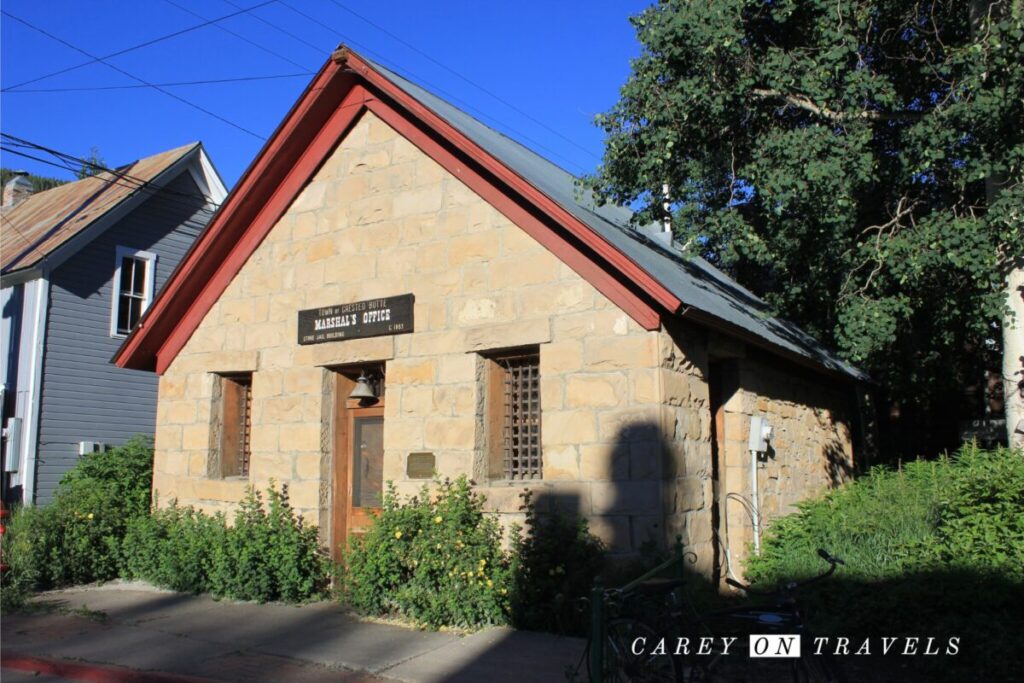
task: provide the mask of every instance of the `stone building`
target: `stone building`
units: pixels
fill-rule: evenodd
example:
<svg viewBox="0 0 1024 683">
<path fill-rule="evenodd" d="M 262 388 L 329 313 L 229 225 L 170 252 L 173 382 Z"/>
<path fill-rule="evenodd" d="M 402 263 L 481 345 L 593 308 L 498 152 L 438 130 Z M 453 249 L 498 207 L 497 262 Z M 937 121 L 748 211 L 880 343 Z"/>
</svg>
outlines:
<svg viewBox="0 0 1024 683">
<path fill-rule="evenodd" d="M 524 487 L 542 507 L 581 514 L 616 553 L 682 536 L 706 574 L 723 567 L 728 546 L 736 562 L 753 535 L 750 418 L 765 418 L 774 431 L 755 471 L 761 518 L 788 512 L 792 503 L 843 481 L 854 467 L 857 371 L 839 362 L 798 329 L 764 314 L 764 303 L 706 263 L 681 257 L 665 234 L 629 228 L 630 212 L 580 198 L 570 175 L 435 96 L 357 54 L 341 48 L 318 73 L 117 356 L 117 364 L 160 373 L 154 496 L 210 510 L 230 510 L 250 484 L 288 483 L 292 501 L 334 549 L 369 523 L 386 480 L 409 493 L 434 476 L 469 475 L 496 514 L 517 516 Z"/>
</svg>

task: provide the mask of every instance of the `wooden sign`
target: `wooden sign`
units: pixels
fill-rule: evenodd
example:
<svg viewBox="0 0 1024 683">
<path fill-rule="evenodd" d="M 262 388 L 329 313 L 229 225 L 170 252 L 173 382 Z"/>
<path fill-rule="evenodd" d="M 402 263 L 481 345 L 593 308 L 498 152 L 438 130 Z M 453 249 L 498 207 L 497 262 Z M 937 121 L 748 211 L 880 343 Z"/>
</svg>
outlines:
<svg viewBox="0 0 1024 683">
<path fill-rule="evenodd" d="M 413 294 L 396 296 L 299 311 L 298 316 L 298 343 L 304 345 L 359 338 L 401 334 L 413 332 Z"/>
</svg>

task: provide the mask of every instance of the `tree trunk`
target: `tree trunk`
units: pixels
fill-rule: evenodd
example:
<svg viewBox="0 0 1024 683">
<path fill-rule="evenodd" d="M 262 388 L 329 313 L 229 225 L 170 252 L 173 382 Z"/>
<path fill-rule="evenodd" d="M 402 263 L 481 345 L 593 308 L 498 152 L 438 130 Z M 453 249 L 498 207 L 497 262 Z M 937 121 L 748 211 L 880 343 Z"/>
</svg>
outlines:
<svg viewBox="0 0 1024 683">
<path fill-rule="evenodd" d="M 1011 262 L 1006 279 L 1006 292 L 1008 312 L 1004 316 L 1002 323 L 1002 379 L 1007 436 L 1007 442 L 1010 447 L 1024 447 L 1024 259 L 1017 257 Z M 1008 10 L 1006 6 L 1001 7 L 988 0 L 972 0 L 969 6 L 969 19 L 973 35 L 976 36 L 979 24 L 990 11 L 997 13 Z M 1006 178 L 989 176 L 986 180 L 987 205 L 992 204 L 999 190 L 1006 182 Z M 1024 2 L 1017 0 L 1011 13 L 1018 16 L 1024 9 Z"/>
<path fill-rule="evenodd" d="M 1007 437 L 1008 444 L 1012 447 L 1024 447 L 1024 268 L 1019 260 L 1007 275 L 1007 303 L 1010 311 L 1003 319 L 1003 362 L 1002 371 Z"/>
</svg>

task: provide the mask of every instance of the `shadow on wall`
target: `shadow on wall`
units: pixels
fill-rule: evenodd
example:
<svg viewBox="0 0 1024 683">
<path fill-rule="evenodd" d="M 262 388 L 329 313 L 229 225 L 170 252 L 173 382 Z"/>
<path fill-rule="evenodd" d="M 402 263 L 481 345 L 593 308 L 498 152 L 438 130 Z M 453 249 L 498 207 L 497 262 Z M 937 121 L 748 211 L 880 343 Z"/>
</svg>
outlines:
<svg viewBox="0 0 1024 683">
<path fill-rule="evenodd" d="M 567 482 L 560 484 L 546 483 L 532 489 L 532 508 L 526 521 L 532 530 L 519 554 L 524 566 L 516 592 L 520 605 L 514 619 L 517 627 L 577 634 L 585 633 L 588 616 L 573 603 L 588 593 L 598 575 L 605 586 L 620 586 L 666 558 L 678 535 L 687 549 L 708 554 L 712 552 L 711 500 L 705 500 L 704 485 L 687 485 L 685 463 L 681 454 L 676 457 L 669 441 L 655 423 L 644 421 L 621 425 L 602 463 L 590 463 L 582 470 L 603 472 L 608 478 L 587 483 Z M 696 579 L 698 568 L 707 576 L 714 565 L 714 557 L 702 557 L 698 566 L 687 566 Z M 608 551 L 603 557 L 593 537 L 597 537 Z"/>
<path fill-rule="evenodd" d="M 831 438 L 824 449 L 826 471 L 828 475 L 831 487 L 835 488 L 853 479 L 856 472 L 843 448 L 842 443 L 837 439 Z"/>
</svg>

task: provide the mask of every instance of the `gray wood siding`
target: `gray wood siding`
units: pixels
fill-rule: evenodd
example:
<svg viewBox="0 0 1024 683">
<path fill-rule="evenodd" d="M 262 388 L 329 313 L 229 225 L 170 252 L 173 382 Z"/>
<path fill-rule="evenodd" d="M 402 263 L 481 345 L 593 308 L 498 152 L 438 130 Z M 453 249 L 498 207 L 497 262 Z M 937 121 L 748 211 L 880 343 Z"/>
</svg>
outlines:
<svg viewBox="0 0 1024 683">
<path fill-rule="evenodd" d="M 119 445 L 138 433 L 152 436 L 155 426 L 157 376 L 152 373 L 118 368 L 109 361 L 124 340 L 110 335 L 113 281 L 116 247 L 122 246 L 157 254 L 154 289 L 158 292 L 205 225 L 209 215 L 201 211 L 204 201 L 190 173 L 183 172 L 166 190 L 145 200 L 140 206 L 52 272 L 43 372 L 40 427 L 36 476 L 36 503 L 49 503 L 63 474 L 78 461 L 78 443 L 85 440 Z"/>
</svg>

